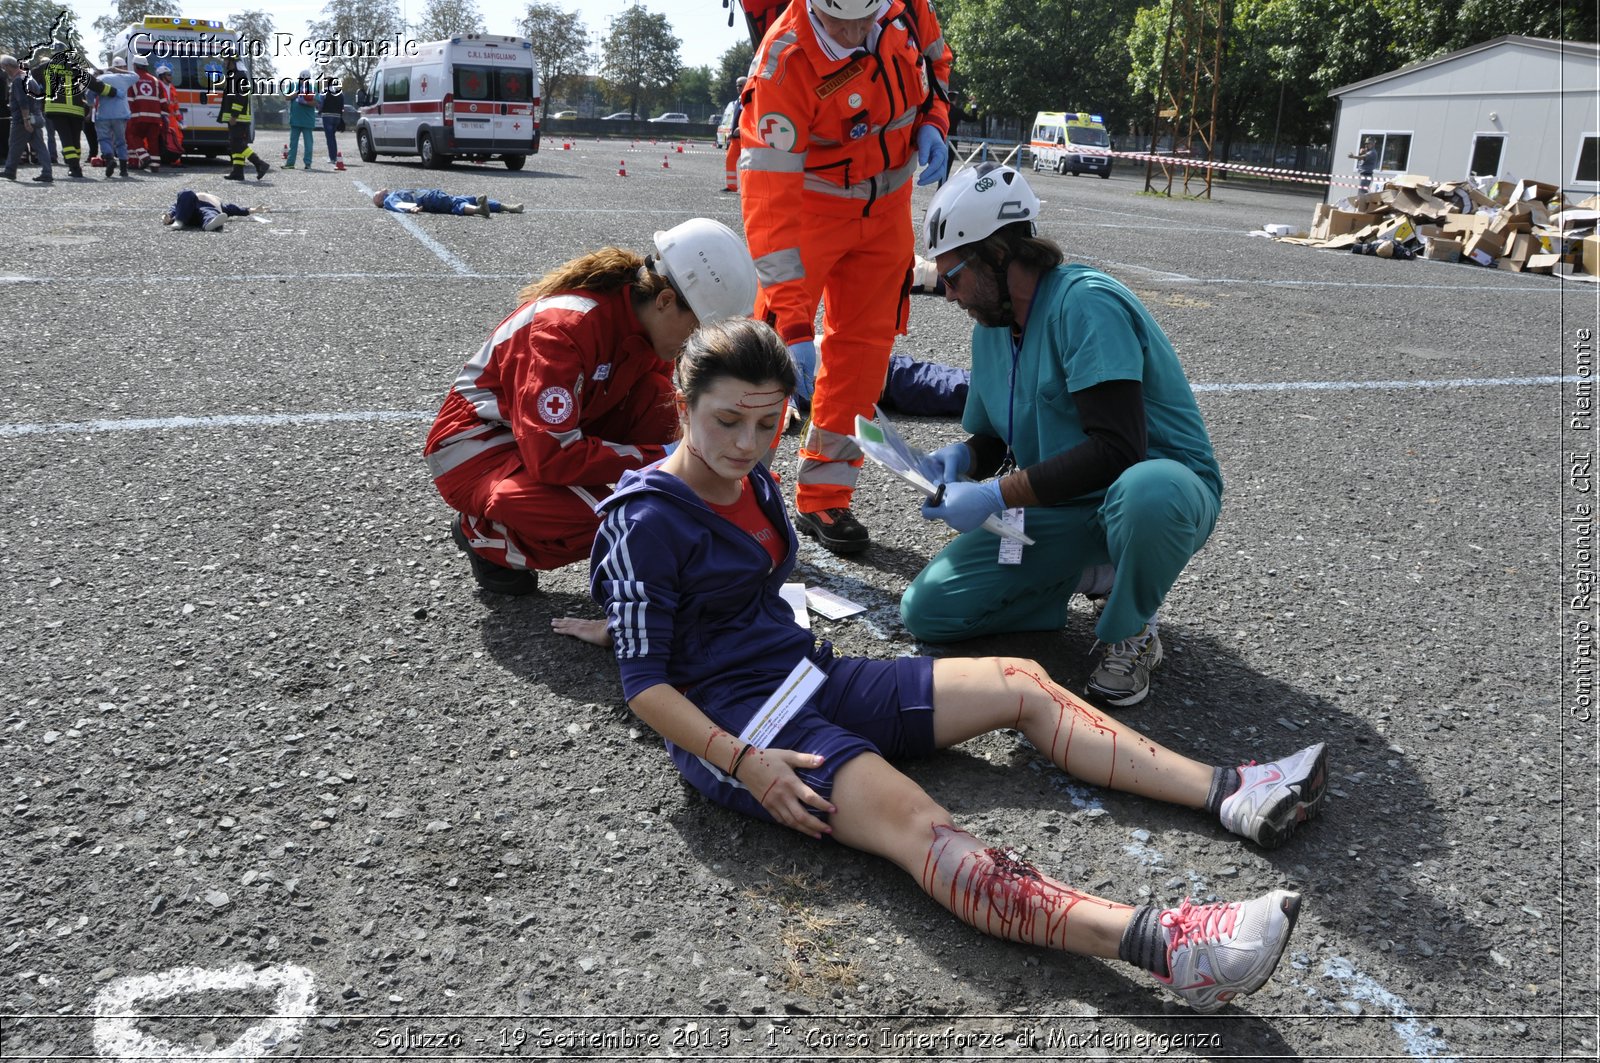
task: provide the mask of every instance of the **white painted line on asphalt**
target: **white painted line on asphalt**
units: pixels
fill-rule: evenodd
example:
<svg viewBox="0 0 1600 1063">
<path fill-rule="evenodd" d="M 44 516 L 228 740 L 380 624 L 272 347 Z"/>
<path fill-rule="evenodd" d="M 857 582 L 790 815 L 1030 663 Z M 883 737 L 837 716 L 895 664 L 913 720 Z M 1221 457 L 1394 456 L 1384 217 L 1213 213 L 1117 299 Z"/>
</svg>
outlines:
<svg viewBox="0 0 1600 1063">
<path fill-rule="evenodd" d="M 465 263 L 424 232 L 413 219 L 403 214 L 384 210 L 391 216 L 437 257 L 459 275 L 476 279 L 480 279 Z M 358 180 L 353 180 L 355 187 L 370 200 L 374 192 Z"/>
<path fill-rule="evenodd" d="M 1075 256 L 1077 260 L 1093 264 L 1113 274 L 1126 270 L 1142 273 L 1177 284 L 1257 286 L 1267 288 L 1370 288 L 1390 290 L 1509 292 L 1558 296 L 1569 290 L 1563 285 L 1552 285 L 1548 279 L 1523 285 L 1485 285 L 1372 282 L 1356 282 L 1340 280 L 1285 280 L 1218 277 L 1197 277 L 1136 264 L 1102 259 L 1091 256 Z"/>
<path fill-rule="evenodd" d="M 1448 1047 L 1442 1039 L 1431 1032 L 1406 1002 L 1364 973 L 1358 971 L 1350 961 L 1341 957 L 1335 957 L 1324 962 L 1323 974 L 1338 981 L 1352 999 L 1385 1012 L 1399 1020 L 1390 1024 L 1412 1058 L 1440 1061 L 1444 1063 L 1459 1063 L 1456 1059 L 1448 1054 Z"/>
<path fill-rule="evenodd" d="M 93 1041 L 100 1057 L 130 1061 L 142 1059 L 210 1060 L 262 1058 L 277 1045 L 295 1036 L 316 1011 L 313 973 L 305 968 L 291 965 L 254 970 L 243 964 L 220 970 L 186 966 L 148 975 L 116 979 L 96 995 Z M 267 1021 L 250 1026 L 234 1041 L 221 1049 L 179 1045 L 140 1031 L 136 1026 L 141 1017 L 156 1011 L 135 1006 L 192 993 L 244 992 L 274 990 L 273 1013 Z M 240 1013 L 250 1014 L 257 1006 L 241 1000 Z"/>
<path fill-rule="evenodd" d="M 42 434 L 83 434 L 196 428 L 200 429 L 310 424 L 426 421 L 436 416 L 434 411 L 369 410 L 353 411 L 228 415 L 183 416 L 131 419 L 102 419 L 89 421 L 0 424 L 0 438 Z M 1465 378 L 1422 380 L 1261 382 L 1255 383 L 1198 383 L 1191 386 L 1196 393 L 1385 390 L 1426 390 L 1459 388 L 1539 386 L 1575 383 L 1589 378 L 1572 375 L 1493 378 Z M 821 548 L 804 553 L 805 562 L 837 576 L 849 578 L 853 570 L 834 562 Z M 858 599 L 872 596 L 873 589 L 864 585 L 850 594 Z"/>
<path fill-rule="evenodd" d="M 221 428 L 331 423 L 417 421 L 431 419 L 435 414 L 425 411 L 355 411 L 351 412 L 320 412 L 238 415 L 180 416 L 161 418 L 102 420 L 73 422 L 0 425 L 0 437 L 55 433 L 78 434 L 198 428 Z"/>
<path fill-rule="evenodd" d="M 1240 383 L 1202 383 L 1191 385 L 1196 393 L 1315 391 L 1389 390 L 1426 390 L 1456 388 L 1537 386 L 1574 383 L 1585 378 L 1574 375 L 1539 376 L 1495 378 L 1452 378 L 1429 380 L 1323 381 Z"/>
</svg>

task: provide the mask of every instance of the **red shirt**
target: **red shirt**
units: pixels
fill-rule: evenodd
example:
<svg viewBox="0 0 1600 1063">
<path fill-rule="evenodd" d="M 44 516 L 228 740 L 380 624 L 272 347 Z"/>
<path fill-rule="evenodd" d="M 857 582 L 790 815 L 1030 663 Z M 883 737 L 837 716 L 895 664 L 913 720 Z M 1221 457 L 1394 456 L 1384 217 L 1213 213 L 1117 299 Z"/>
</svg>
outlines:
<svg viewBox="0 0 1600 1063">
<path fill-rule="evenodd" d="M 783 561 L 786 544 L 773 524 L 760 507 L 753 493 L 747 489 L 747 480 L 740 480 L 740 496 L 736 502 L 725 505 L 707 502 L 710 509 L 753 537 L 768 553 L 775 567 Z"/>
</svg>

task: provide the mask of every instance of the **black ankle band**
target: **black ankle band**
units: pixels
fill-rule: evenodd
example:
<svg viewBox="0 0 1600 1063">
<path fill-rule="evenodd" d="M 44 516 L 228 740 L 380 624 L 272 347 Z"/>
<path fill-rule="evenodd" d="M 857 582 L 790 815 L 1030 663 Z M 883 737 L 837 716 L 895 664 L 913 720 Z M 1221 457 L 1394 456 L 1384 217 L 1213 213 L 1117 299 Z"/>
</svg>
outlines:
<svg viewBox="0 0 1600 1063">
<path fill-rule="evenodd" d="M 1236 768 L 1216 767 L 1213 772 L 1213 778 L 1206 802 L 1206 810 L 1213 815 L 1219 814 L 1222 803 L 1239 789 L 1239 773 Z"/>
<path fill-rule="evenodd" d="M 1159 911 L 1154 905 L 1144 905 L 1135 910 L 1119 942 L 1119 959 L 1163 977 L 1169 976 L 1165 943 L 1159 920 Z"/>
</svg>

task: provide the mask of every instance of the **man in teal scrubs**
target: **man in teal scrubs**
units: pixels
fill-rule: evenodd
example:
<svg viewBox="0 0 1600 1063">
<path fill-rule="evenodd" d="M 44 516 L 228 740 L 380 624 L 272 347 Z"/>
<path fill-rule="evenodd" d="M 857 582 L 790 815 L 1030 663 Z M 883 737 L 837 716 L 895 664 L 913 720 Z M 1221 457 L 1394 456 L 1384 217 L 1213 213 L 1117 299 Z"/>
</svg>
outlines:
<svg viewBox="0 0 1600 1063">
<path fill-rule="evenodd" d="M 1148 694 L 1150 673 L 1162 658 L 1155 613 L 1184 567 L 1205 542 L 1219 516 L 1222 478 L 1189 383 L 1167 337 L 1135 295 L 1112 277 L 1083 265 L 1065 265 L 1059 246 L 1033 232 L 1040 202 L 1015 169 L 987 165 L 957 172 L 936 195 L 927 212 L 924 237 L 947 289 L 945 294 L 973 317 L 973 374 L 962 425 L 972 436 L 930 455 L 944 491 L 922 508 L 925 518 L 945 520 L 962 533 L 934 558 L 907 589 L 900 606 L 906 628 L 922 641 L 943 642 L 1002 632 L 1057 629 L 1065 625 L 1071 593 L 1108 594 L 1096 630 L 1104 651 L 1088 683 L 1088 693 L 1116 707 L 1136 704 Z M 1018 521 L 1034 545 L 1021 547 L 978 527 L 997 513 Z"/>
</svg>

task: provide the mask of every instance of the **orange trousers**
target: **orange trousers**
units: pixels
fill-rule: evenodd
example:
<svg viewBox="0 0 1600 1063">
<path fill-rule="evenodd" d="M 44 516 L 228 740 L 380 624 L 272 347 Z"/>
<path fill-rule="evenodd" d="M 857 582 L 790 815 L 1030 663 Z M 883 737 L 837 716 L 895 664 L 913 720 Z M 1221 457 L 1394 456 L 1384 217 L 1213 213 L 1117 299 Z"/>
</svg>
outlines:
<svg viewBox="0 0 1600 1063">
<path fill-rule="evenodd" d="M 914 243 L 910 209 L 892 209 L 874 217 L 845 219 L 810 217 L 801 230 L 800 248 L 807 302 L 814 309 L 820 299 L 823 305 L 823 323 L 810 422 L 799 451 L 799 467 L 796 479 L 796 510 L 804 513 L 849 506 L 864 456 L 850 439 L 857 414 L 870 418 L 883 388 L 895 338 L 906 331 Z M 766 292 L 757 301 L 756 317 L 764 317 Z"/>
<path fill-rule="evenodd" d="M 726 155 L 725 178 L 725 191 L 735 192 L 738 190 L 737 175 L 737 170 L 741 147 L 741 139 L 736 135 L 730 135 Z"/>
</svg>

